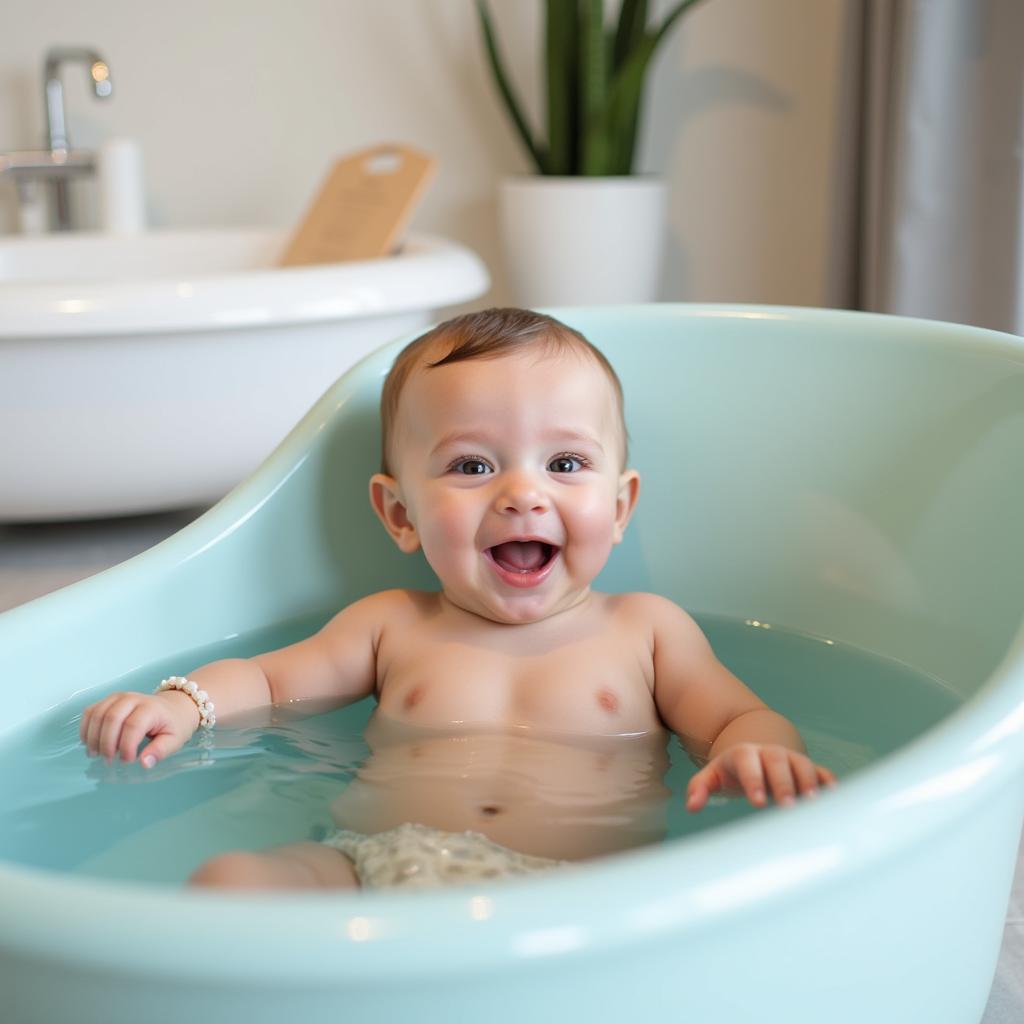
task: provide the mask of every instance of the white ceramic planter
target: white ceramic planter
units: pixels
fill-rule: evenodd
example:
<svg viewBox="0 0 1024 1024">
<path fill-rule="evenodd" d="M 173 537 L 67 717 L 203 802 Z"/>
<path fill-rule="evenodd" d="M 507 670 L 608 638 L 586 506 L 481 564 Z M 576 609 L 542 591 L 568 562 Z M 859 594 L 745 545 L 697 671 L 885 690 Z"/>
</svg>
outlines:
<svg viewBox="0 0 1024 1024">
<path fill-rule="evenodd" d="M 506 179 L 500 186 L 500 220 L 506 263 L 515 303 L 529 307 L 651 302 L 657 299 L 665 235 L 666 187 L 659 179 L 640 176 L 593 178 L 583 177 L 532 176 Z"/>
</svg>

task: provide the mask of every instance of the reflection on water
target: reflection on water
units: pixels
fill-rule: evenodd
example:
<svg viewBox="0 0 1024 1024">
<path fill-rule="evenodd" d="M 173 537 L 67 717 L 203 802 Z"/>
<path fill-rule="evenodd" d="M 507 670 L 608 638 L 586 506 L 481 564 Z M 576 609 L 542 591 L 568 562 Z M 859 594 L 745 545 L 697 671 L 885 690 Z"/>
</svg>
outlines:
<svg viewBox="0 0 1024 1024">
<path fill-rule="evenodd" d="M 576 860 L 613 852 L 660 840 L 666 832 L 665 811 L 670 792 L 662 780 L 668 768 L 667 734 L 586 738 L 513 730 L 502 732 L 472 730 L 453 734 L 401 724 L 377 712 L 364 733 L 371 752 L 353 781 L 332 804 L 332 815 L 339 826 L 369 835 L 411 821 L 447 831 L 475 830 L 506 847 L 546 858 Z"/>
</svg>

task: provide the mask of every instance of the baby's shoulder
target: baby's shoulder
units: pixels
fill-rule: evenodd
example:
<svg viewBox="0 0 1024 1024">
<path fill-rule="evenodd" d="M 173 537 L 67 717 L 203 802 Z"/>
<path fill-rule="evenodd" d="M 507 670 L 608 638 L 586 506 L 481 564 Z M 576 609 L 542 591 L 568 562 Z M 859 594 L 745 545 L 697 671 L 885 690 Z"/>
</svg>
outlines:
<svg viewBox="0 0 1024 1024">
<path fill-rule="evenodd" d="M 604 595 L 608 612 L 612 616 L 623 621 L 641 623 L 656 630 L 663 629 L 683 629 L 698 628 L 690 615 L 676 603 L 661 595 L 645 592 L 630 592 L 626 593 Z"/>
<path fill-rule="evenodd" d="M 372 593 L 346 606 L 335 617 L 334 622 L 352 624 L 360 623 L 377 627 L 408 625 L 436 613 L 439 597 L 436 592 L 394 589 Z"/>
<path fill-rule="evenodd" d="M 440 593 L 436 591 L 426 591 L 397 588 L 374 592 L 361 599 L 357 604 L 380 611 L 388 611 L 401 615 L 416 615 L 433 614 L 439 605 Z"/>
</svg>

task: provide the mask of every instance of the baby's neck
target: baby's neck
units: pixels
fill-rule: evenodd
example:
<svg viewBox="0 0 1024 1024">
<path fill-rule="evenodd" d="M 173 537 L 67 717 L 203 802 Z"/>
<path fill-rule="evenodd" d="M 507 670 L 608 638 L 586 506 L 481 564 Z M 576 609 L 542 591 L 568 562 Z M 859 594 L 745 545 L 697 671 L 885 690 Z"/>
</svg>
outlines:
<svg viewBox="0 0 1024 1024">
<path fill-rule="evenodd" d="M 587 588 L 569 605 L 535 619 L 518 622 L 507 622 L 492 618 L 459 604 L 442 588 L 438 595 L 442 613 L 463 628 L 487 633 L 515 631 L 522 635 L 529 634 L 545 634 L 551 631 L 571 630 L 576 622 L 589 618 L 595 609 L 595 604 L 605 596 Z"/>
</svg>

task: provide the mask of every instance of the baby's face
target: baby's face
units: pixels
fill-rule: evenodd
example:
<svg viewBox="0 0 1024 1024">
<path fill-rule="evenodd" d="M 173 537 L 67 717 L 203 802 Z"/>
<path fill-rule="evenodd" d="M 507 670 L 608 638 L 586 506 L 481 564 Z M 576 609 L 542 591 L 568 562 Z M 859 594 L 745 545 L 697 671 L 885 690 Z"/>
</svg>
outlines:
<svg viewBox="0 0 1024 1024">
<path fill-rule="evenodd" d="M 624 446 L 614 389 L 601 367 L 582 353 L 528 349 L 513 355 L 418 369 L 409 379 L 400 401 L 394 436 L 394 511 L 408 523 L 400 537 L 393 524 L 388 528 L 405 551 L 421 546 L 451 603 L 493 621 L 515 623 L 539 621 L 585 601 L 592 581 L 621 537 L 636 499 L 637 473 L 621 469 Z"/>
</svg>

